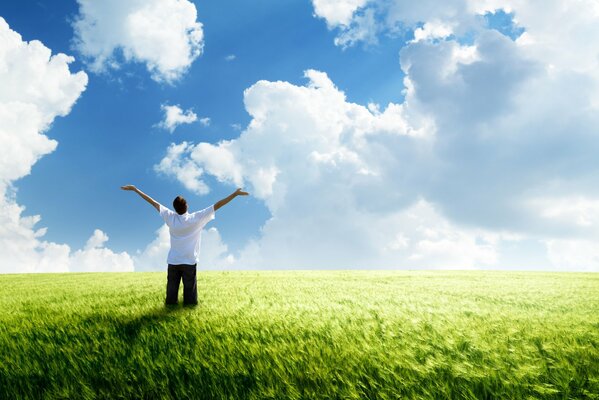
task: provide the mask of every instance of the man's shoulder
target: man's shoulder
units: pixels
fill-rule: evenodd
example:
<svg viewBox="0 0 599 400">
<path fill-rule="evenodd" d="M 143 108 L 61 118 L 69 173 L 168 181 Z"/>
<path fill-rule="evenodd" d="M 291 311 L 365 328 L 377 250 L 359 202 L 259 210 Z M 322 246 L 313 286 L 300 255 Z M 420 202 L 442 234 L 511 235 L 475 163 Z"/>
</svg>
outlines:
<svg viewBox="0 0 599 400">
<path fill-rule="evenodd" d="M 190 215 L 199 215 L 208 214 L 214 212 L 214 205 L 211 205 L 203 209 L 194 212 Z"/>
<path fill-rule="evenodd" d="M 164 218 L 171 217 L 176 213 L 170 209 L 159 203 L 159 214 Z"/>
<path fill-rule="evenodd" d="M 214 210 L 213 205 L 198 211 L 193 212 L 191 215 L 190 220 L 194 221 L 194 223 L 199 223 L 204 224 L 213 219 L 215 214 Z"/>
</svg>

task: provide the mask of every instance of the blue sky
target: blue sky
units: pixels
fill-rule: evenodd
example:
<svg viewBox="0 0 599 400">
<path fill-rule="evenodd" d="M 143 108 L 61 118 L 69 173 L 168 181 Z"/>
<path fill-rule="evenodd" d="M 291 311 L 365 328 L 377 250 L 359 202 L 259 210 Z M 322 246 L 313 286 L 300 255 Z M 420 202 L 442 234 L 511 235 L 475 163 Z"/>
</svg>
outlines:
<svg viewBox="0 0 599 400">
<path fill-rule="evenodd" d="M 17 183 L 19 201 L 27 206 L 28 213 L 43 215 L 43 225 L 49 227 L 46 239 L 81 247 L 96 226 L 110 233 L 110 246 L 119 251 L 141 248 L 150 241 L 160 222 L 143 203 L 127 198 L 116 188 L 130 181 L 168 205 L 178 192 L 187 197 L 192 204 L 202 208 L 229 194 L 231 187 L 212 182 L 213 192 L 203 197 L 195 196 L 176 182 L 157 175 L 151 167 L 159 162 L 169 142 L 185 140 L 216 142 L 240 135 L 232 124 L 246 125 L 250 119 L 243 106 L 243 90 L 259 80 L 281 80 L 303 84 L 303 70 L 310 68 L 326 70 L 352 101 L 386 103 L 400 100 L 402 72 L 398 68 L 398 53 L 401 43 L 392 40 L 383 47 L 340 49 L 333 44 L 334 35 L 321 20 L 314 18 L 312 5 L 307 1 L 271 2 L 196 2 L 199 20 L 203 23 L 206 43 L 203 53 L 181 80 L 172 85 L 154 82 L 141 64 L 127 63 L 119 71 L 90 75 L 88 87 L 67 118 L 57 118 L 48 134 L 60 143 L 55 153 L 40 160 L 32 173 Z M 71 22 L 79 12 L 77 2 L 61 2 L 58 6 L 51 2 L 3 2 L 0 14 L 26 40 L 40 40 L 55 52 L 76 55 L 71 70 L 87 70 L 72 48 L 73 30 Z M 255 235 L 269 215 L 262 203 L 254 199 L 243 199 L 244 205 L 231 207 L 219 215 L 218 226 L 232 248 L 239 248 L 249 236 Z M 172 135 L 154 126 L 164 117 L 159 105 L 163 104 L 180 104 L 184 109 L 192 108 L 198 115 L 211 118 L 211 126 L 203 127 L 198 124 L 179 126 Z M 361 79 L 366 75 L 370 75 L 377 71 L 367 83 Z M 65 217 L 79 222 L 65 224 Z M 236 55 L 232 62 L 224 59 L 230 55 Z"/>
<path fill-rule="evenodd" d="M 596 61 L 584 54 L 598 50 L 582 43 L 581 33 L 564 27 L 557 39 L 532 6 L 517 6 L 508 1 L 485 6 L 466 1 L 425 2 L 420 6 L 397 2 L 257 1 L 168 1 L 158 4 L 179 19 L 186 16 L 175 9 L 183 4 L 188 17 L 195 6 L 201 33 L 201 54 L 166 72 L 149 65 L 164 62 L 142 35 L 121 37 L 108 62 L 99 63 L 91 41 L 113 40 L 111 29 L 119 33 L 120 16 L 132 15 L 150 3 L 136 2 L 83 13 L 82 2 L 21 1 L 0 3 L 0 15 L 23 42 L 38 40 L 54 54 L 63 53 L 75 57 L 69 65 L 71 75 L 83 70 L 89 80 L 72 97 L 68 113 L 53 112 L 49 129 L 39 127 L 39 133 L 59 142 L 54 151 L 39 152 L 30 172 L 3 181 L 17 196 L 5 195 L 5 203 L 26 207 L 20 216 L 41 215 L 35 229 L 48 228 L 35 242 L 35 263 L 44 264 L 47 243 L 64 245 L 65 270 L 78 270 L 73 259 L 102 254 L 96 261 L 115 265 L 114 270 L 160 268 L 139 266 L 159 241 L 160 218 L 139 199 L 118 189 L 121 184 L 134 184 L 167 206 L 180 193 L 196 208 L 202 208 L 229 194 L 239 183 L 257 195 L 236 200 L 220 212 L 205 240 L 208 267 L 219 268 L 394 268 L 493 268 L 595 270 L 599 264 L 599 253 L 593 250 L 599 211 L 599 198 L 589 182 L 596 165 L 590 156 L 571 180 L 574 160 L 597 145 L 592 126 L 598 97 L 592 89 L 597 81 Z M 177 126 L 172 133 L 158 125 L 165 118 L 162 105 L 177 105 L 211 121 L 206 126 L 198 121 Z M 77 29 L 77 22 L 94 17 L 105 19 L 87 35 Z M 189 145 L 159 172 L 171 146 L 185 142 Z M 582 8 L 567 11 L 584 26 L 594 26 Z M 556 111 L 572 106 L 573 112 L 564 112 L 565 128 L 551 121 Z M 159 36 L 172 28 L 155 24 L 146 31 Z M 140 42 L 151 49 L 148 57 L 126 55 L 139 50 Z M 185 165 L 197 174 L 191 178 L 172 165 Z M 567 144 L 573 147 L 572 153 L 549 153 Z M 557 90 L 577 86 L 589 88 L 587 92 Z M 555 57 L 566 49 L 571 63 Z M 201 181 L 210 191 L 192 189 Z M 547 8 L 559 19 L 559 6 Z M 548 152 L 536 155 L 535 143 Z M 7 266 L 0 271 L 19 272 Z M 580 29 L 587 36 L 595 31 Z"/>
</svg>

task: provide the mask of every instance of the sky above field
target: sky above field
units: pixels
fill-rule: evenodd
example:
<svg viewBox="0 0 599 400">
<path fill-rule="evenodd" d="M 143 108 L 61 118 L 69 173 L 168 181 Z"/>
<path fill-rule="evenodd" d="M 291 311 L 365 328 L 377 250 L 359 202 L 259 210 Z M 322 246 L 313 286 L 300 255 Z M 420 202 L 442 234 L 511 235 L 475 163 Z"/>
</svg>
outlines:
<svg viewBox="0 0 599 400">
<path fill-rule="evenodd" d="M 132 183 L 168 207 L 176 195 L 184 195 L 193 210 L 206 207 L 242 186 L 252 194 L 222 208 L 203 234 L 200 269 L 434 268 L 599 271 L 599 190 L 596 181 L 599 164 L 599 5 L 595 0 L 549 1 L 487 0 L 394 0 L 190 1 L 186 0 L 32 1 L 0 1 L 0 272 L 119 271 L 164 269 L 169 235 L 156 212 L 133 193 L 120 191 L 119 186 Z"/>
</svg>

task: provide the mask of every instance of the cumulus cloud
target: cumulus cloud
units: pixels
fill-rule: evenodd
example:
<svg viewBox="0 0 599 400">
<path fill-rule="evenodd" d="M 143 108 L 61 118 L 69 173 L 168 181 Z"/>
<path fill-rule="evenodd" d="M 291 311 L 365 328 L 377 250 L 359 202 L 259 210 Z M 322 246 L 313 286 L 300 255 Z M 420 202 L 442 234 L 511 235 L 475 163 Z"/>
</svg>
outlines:
<svg viewBox="0 0 599 400">
<path fill-rule="evenodd" d="M 376 18 L 374 9 L 369 8 L 364 10 L 364 12 L 354 16 L 350 26 L 342 26 L 340 29 L 341 31 L 334 41 L 336 45 L 346 48 L 361 42 L 367 44 L 372 45 L 378 43 L 378 35 L 381 31 L 381 27 Z"/>
<path fill-rule="evenodd" d="M 223 241 L 219 231 L 216 227 L 211 227 L 203 231 L 201 240 L 200 253 L 198 268 L 202 270 L 221 270 L 230 268 L 235 265 L 236 259 L 229 251 L 228 246 Z"/>
<path fill-rule="evenodd" d="M 98 229 L 96 229 L 91 237 L 87 241 L 84 249 L 89 250 L 103 247 L 105 242 L 107 242 L 109 238 L 108 237 L 104 232 Z"/>
<path fill-rule="evenodd" d="M 414 37 L 413 42 L 418 42 L 423 40 L 442 39 L 446 38 L 452 34 L 453 30 L 451 26 L 445 23 L 439 21 L 433 20 L 435 21 L 426 22 L 422 27 L 418 28 L 414 31 Z"/>
<path fill-rule="evenodd" d="M 596 206 L 598 194 L 592 181 L 598 170 L 594 158 L 599 146 L 595 132 L 598 121 L 599 42 L 588 39 L 599 35 L 599 8 L 596 2 L 584 0 L 567 3 L 551 1 L 542 4 L 509 0 L 424 2 L 416 4 L 399 1 L 368 1 L 353 8 L 351 16 L 340 22 L 331 18 L 333 11 L 321 12 L 314 1 L 315 14 L 325 19 L 329 28 L 338 30 L 337 42 L 358 28 L 360 19 L 369 10 L 374 11 L 379 24 L 363 35 L 393 34 L 394 29 L 403 27 L 414 31 L 414 40 L 404 46 L 400 53 L 401 68 L 406 75 L 404 107 L 407 115 L 426 115 L 434 125 L 434 159 L 442 168 L 433 168 L 435 179 L 420 190 L 424 197 L 433 202 L 441 213 L 453 221 L 492 230 L 507 230 L 518 233 L 525 240 L 542 244 L 546 250 L 544 265 L 564 269 L 599 269 L 599 261 L 589 244 L 599 239 Z M 524 31 L 515 40 L 489 28 L 481 15 L 502 10 L 513 17 L 513 23 Z M 330 7 L 345 10 L 334 2 L 327 2 Z"/>
<path fill-rule="evenodd" d="M 501 267 L 502 260 L 529 260 L 517 243 L 531 243 L 545 252 L 532 258 L 543 261 L 528 268 L 599 269 L 599 261 L 588 244 L 598 239 L 595 199 L 599 198 L 592 178 L 598 171 L 593 159 L 599 148 L 595 133 L 598 117 L 596 59 L 599 49 L 580 33 L 594 31 L 599 16 L 591 2 L 578 2 L 584 10 L 566 9 L 572 31 L 564 30 L 565 40 L 553 40 L 541 18 L 533 17 L 535 5 L 504 2 L 472 3 L 464 1 L 408 3 L 399 2 L 365 2 L 357 5 L 349 21 L 343 12 L 326 23 L 341 30 L 338 41 L 357 33 L 356 22 L 371 9 L 377 19 L 384 19 L 388 33 L 402 24 L 415 30 L 414 40 L 404 44 L 399 57 L 405 77 L 403 91 L 406 99 L 400 104 L 390 104 L 381 112 L 379 106 L 351 104 L 323 72 L 307 71 L 308 85 L 299 87 L 286 82 L 258 82 L 244 92 L 245 107 L 253 119 L 237 139 L 214 144 L 186 144 L 186 151 L 178 154 L 177 162 L 194 171 L 194 183 L 201 184 L 206 173 L 217 177 L 220 182 L 249 185 L 256 196 L 263 200 L 271 213 L 258 238 L 249 242 L 236 259 L 239 266 L 270 267 L 284 266 L 313 268 L 373 266 L 436 267 Z M 527 34 L 514 39 L 486 26 L 479 15 L 499 8 L 510 11 Z M 573 46 L 577 64 L 559 60 L 556 55 L 569 42 Z M 560 14 L 557 2 L 547 5 L 553 16 Z M 474 36 L 466 43 L 459 39 L 466 31 Z M 579 253 L 568 262 L 565 255 Z M 214 162 L 216 154 L 226 163 Z"/>
<path fill-rule="evenodd" d="M 578 0 L 566 3 L 558 0 L 546 1 L 541 7 L 538 3 L 515 0 L 423 0 L 416 3 L 402 0 L 350 0 L 346 1 L 328 0 L 312 0 L 315 16 L 324 19 L 329 29 L 335 29 L 338 33 L 335 43 L 342 46 L 354 45 L 362 41 L 373 42 L 380 34 L 392 34 L 397 31 L 410 30 L 414 32 L 414 40 L 418 41 L 424 38 L 445 38 L 452 33 L 459 37 L 467 33 L 471 35 L 485 28 L 485 23 L 479 16 L 501 10 L 514 15 L 513 22 L 524 29 L 523 33 L 516 41 L 535 59 L 543 60 L 548 66 L 588 72 L 596 68 L 599 62 L 597 55 L 599 47 L 596 40 L 587 40 L 599 36 L 599 27 L 597 23 L 599 7 L 594 0 Z M 365 22 L 365 16 L 373 16 L 373 21 Z"/>
<path fill-rule="evenodd" d="M 497 258 L 490 233 L 460 228 L 436 212 L 432 204 L 418 198 L 417 191 L 406 191 L 406 186 L 421 187 L 419 172 L 433 145 L 429 121 L 420 117 L 409 120 L 402 106 L 392 104 L 382 111 L 374 105 L 367 107 L 347 102 L 344 93 L 338 90 L 325 73 L 310 70 L 306 72 L 307 86 L 296 86 L 286 82 L 258 82 L 245 91 L 244 102 L 252 120 L 238 139 L 212 144 L 207 143 L 171 145 L 165 158 L 160 165 L 186 165 L 193 173 L 195 184 L 205 184 L 201 179 L 206 173 L 215 176 L 219 181 L 236 185 L 247 184 L 254 195 L 263 200 L 272 215 L 261 229 L 261 238 L 250 242 L 231 263 L 234 268 L 294 268 L 447 267 L 462 268 L 493 265 Z M 171 175 L 178 176 L 178 168 L 172 168 Z M 188 180 L 179 178 L 187 186 L 191 186 Z M 176 152 L 176 162 L 171 162 Z M 413 158 L 418 153 L 422 159 Z"/>
<path fill-rule="evenodd" d="M 225 269 L 234 264 L 235 260 L 234 256 L 228 251 L 227 245 L 223 243 L 219 232 L 216 227 L 211 227 L 203 231 L 200 244 L 200 258 L 197 269 L 206 270 Z M 168 226 L 162 225 L 156 232 L 156 236 L 152 242 L 142 251 L 138 251 L 135 257 L 133 257 L 136 271 L 164 271 L 167 265 L 166 263 L 168 252 L 170 248 L 170 240 Z"/>
<path fill-rule="evenodd" d="M 48 242 L 43 240 L 46 229 L 34 227 L 40 221 L 40 216 L 23 216 L 24 207 L 20 206 L 12 199 L 3 196 L 0 203 L 0 273 L 54 272 L 67 272 L 69 265 L 70 246 Z"/>
<path fill-rule="evenodd" d="M 209 192 L 209 187 L 199 178 L 203 175 L 203 170 L 197 167 L 195 163 L 184 156 L 191 151 L 191 146 L 186 141 L 179 144 L 171 144 L 167 151 L 167 155 L 163 158 L 159 164 L 154 166 L 154 170 L 159 173 L 162 173 L 168 176 L 172 176 L 179 180 L 187 189 L 200 195 L 205 194 Z"/>
<path fill-rule="evenodd" d="M 161 271 L 165 270 L 167 257 L 170 246 L 170 239 L 167 225 L 163 225 L 156 231 L 156 235 L 152 242 L 149 243 L 143 251 L 138 251 L 134 258 L 135 268 L 136 271 Z"/>
<path fill-rule="evenodd" d="M 408 30 L 413 30 L 416 41 L 426 37 L 445 37 L 452 33 L 460 35 L 480 26 L 481 22 L 476 16 L 476 10 L 483 14 L 490 6 L 490 2 L 486 7 L 481 7 L 476 0 L 423 0 L 416 2 L 412 2 L 401 0 L 351 0 L 347 1 L 325 0 L 313 0 L 314 12 L 316 16 L 325 20 L 328 28 L 338 33 L 334 44 L 344 47 L 352 46 L 358 43 L 376 43 L 377 37 L 382 34 L 391 35 Z"/>
<path fill-rule="evenodd" d="M 44 134 L 57 116 L 66 116 L 87 85 L 87 76 L 84 72 L 70 73 L 69 64 L 75 59 L 63 54 L 52 55 L 51 50 L 38 41 L 25 42 L 18 33 L 12 30 L 4 19 L 0 18 L 0 113 L 0 139 L 4 147 L 0 165 L 0 273 L 31 272 L 66 272 L 72 270 L 132 270 L 132 261 L 126 253 L 117 254 L 103 246 L 108 238 L 102 231 L 96 230 L 84 249 L 72 252 L 68 245 L 49 242 L 43 239 L 47 228 L 36 228 L 41 216 L 24 216 L 25 207 L 17 203 L 14 182 L 30 173 L 32 166 L 43 156 L 52 152 L 58 144 Z"/>
<path fill-rule="evenodd" d="M 594 127 L 599 123 L 593 97 L 598 83 L 593 73 L 550 68 L 545 59 L 536 57 L 534 52 L 496 31 L 484 30 L 475 38 L 474 51 L 465 52 L 469 47 L 451 39 L 435 43 L 423 42 L 413 43 L 403 48 L 400 54 L 402 68 L 406 74 L 407 95 L 405 103 L 410 113 L 428 115 L 435 124 L 435 156 L 445 167 L 437 172 L 437 179 L 426 191 L 426 197 L 440 206 L 443 213 L 454 220 L 491 229 L 507 229 L 539 236 L 573 234 L 580 218 L 558 218 L 554 200 L 569 193 L 570 197 L 597 198 L 597 192 L 589 182 L 597 168 L 592 159 L 598 148 Z M 455 56 L 459 53 L 472 55 L 465 58 Z M 566 215 L 562 206 L 559 214 Z M 535 202 L 539 207 L 530 207 Z"/>
<path fill-rule="evenodd" d="M 44 135 L 43 131 L 47 130 L 55 117 L 68 114 L 73 104 L 87 85 L 87 75 L 83 72 L 72 74 L 68 66 L 74 59 L 64 54 L 52 55 L 50 50 L 38 41 L 24 42 L 18 33 L 10 29 L 6 21 L 0 17 L 0 84 L 2 88 L 0 93 L 0 139 L 5 147 L 0 163 L 0 193 L 5 195 L 5 189 L 11 182 L 29 174 L 32 167 L 40 157 L 51 152 L 56 148 L 57 142 Z"/>
<path fill-rule="evenodd" d="M 339 25 L 347 26 L 351 21 L 352 16 L 356 10 L 364 6 L 369 0 L 343 0 L 339 1 L 319 0 L 313 0 L 312 2 L 317 16 L 324 18 L 328 25 L 332 27 Z"/>
<path fill-rule="evenodd" d="M 164 112 L 164 119 L 157 125 L 160 127 L 173 133 L 177 126 L 184 124 L 189 124 L 194 122 L 198 119 L 196 114 L 190 109 L 185 111 L 182 110 L 179 105 L 162 105 L 161 108 Z M 210 120 L 202 119 L 200 122 L 204 125 L 209 124 Z"/>
<path fill-rule="evenodd" d="M 209 188 L 205 182 L 201 179 L 204 173 L 204 168 L 200 167 L 197 160 L 201 160 L 219 180 L 239 185 L 242 183 L 241 170 L 241 166 L 236 162 L 234 154 L 228 148 L 228 142 L 224 141 L 220 146 L 216 147 L 206 143 L 201 143 L 196 146 L 186 142 L 178 144 L 171 144 L 167 150 L 167 155 L 163 158 L 159 164 L 154 167 L 157 172 L 174 177 L 184 184 L 187 189 L 199 195 L 208 194 Z"/>
<path fill-rule="evenodd" d="M 70 258 L 70 266 L 69 271 L 76 272 L 94 272 L 98 271 L 107 272 L 132 272 L 134 268 L 133 260 L 127 252 L 116 253 L 103 246 L 109 238 L 103 231 L 96 229 L 93 234 L 88 240 L 84 248 L 73 253 Z"/>
<path fill-rule="evenodd" d="M 558 270 L 585 271 L 583 272 L 597 271 L 599 263 L 599 251 L 596 239 L 591 240 L 587 239 L 550 239 L 545 242 L 547 247 L 548 255 L 551 265 L 554 269 Z"/>
<path fill-rule="evenodd" d="M 197 21 L 197 12 L 194 4 L 187 0 L 138 0 L 124 1 L 114 0 L 106 1 L 78 0 L 80 9 L 73 25 L 75 32 L 75 48 L 85 57 L 92 71 L 99 72 L 118 68 L 122 60 L 129 62 L 137 62 L 145 64 L 153 79 L 172 83 L 180 78 L 203 51 L 203 35 L 202 24 Z"/>
</svg>

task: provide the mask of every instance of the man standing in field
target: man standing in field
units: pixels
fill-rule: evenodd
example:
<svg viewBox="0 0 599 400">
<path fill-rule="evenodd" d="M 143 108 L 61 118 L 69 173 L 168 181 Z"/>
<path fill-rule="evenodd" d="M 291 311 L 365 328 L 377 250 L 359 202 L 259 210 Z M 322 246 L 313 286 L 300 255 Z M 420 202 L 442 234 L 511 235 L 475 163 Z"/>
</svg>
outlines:
<svg viewBox="0 0 599 400">
<path fill-rule="evenodd" d="M 213 219 L 216 211 L 236 197 L 248 195 L 248 193 L 239 188 L 229 196 L 200 211 L 189 214 L 186 200 L 178 195 L 173 202 L 174 212 L 156 201 L 132 185 L 121 186 L 122 190 L 134 191 L 155 208 L 160 214 L 169 229 L 170 239 L 170 248 L 167 259 L 168 267 L 166 298 L 165 304 L 170 305 L 177 304 L 180 281 L 183 280 L 184 294 L 184 305 L 197 305 L 197 286 L 196 269 L 199 256 L 199 248 L 202 228 Z"/>
</svg>

